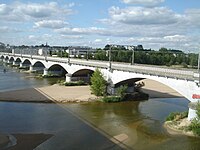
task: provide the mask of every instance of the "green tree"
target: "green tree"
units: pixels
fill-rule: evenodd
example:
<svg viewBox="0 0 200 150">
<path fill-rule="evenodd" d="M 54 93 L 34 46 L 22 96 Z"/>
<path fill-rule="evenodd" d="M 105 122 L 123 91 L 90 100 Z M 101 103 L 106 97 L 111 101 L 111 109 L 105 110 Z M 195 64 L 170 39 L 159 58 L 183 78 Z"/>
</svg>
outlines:
<svg viewBox="0 0 200 150">
<path fill-rule="evenodd" d="M 104 79 L 102 74 L 99 69 L 96 69 L 91 78 L 91 89 L 92 93 L 96 95 L 97 96 L 104 96 L 106 93 L 106 85 L 107 83 L 105 79 Z"/>
</svg>

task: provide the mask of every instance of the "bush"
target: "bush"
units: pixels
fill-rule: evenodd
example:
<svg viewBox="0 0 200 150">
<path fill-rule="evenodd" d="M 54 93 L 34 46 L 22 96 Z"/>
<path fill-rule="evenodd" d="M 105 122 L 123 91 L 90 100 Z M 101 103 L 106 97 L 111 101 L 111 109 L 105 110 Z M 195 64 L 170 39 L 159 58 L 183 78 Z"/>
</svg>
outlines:
<svg viewBox="0 0 200 150">
<path fill-rule="evenodd" d="M 188 115 L 188 111 L 184 111 L 186 112 L 174 112 L 170 113 L 168 117 L 167 116 L 166 121 L 175 121 L 173 120 L 177 121 L 181 119 L 186 118 Z"/>
<path fill-rule="evenodd" d="M 188 130 L 192 131 L 194 134 L 200 136 L 200 124 L 199 120 L 195 119 L 193 120 L 192 121 L 190 125 L 189 124 Z"/>
<path fill-rule="evenodd" d="M 200 136 L 200 103 L 198 102 L 196 107 L 196 111 L 197 117 L 193 119 L 189 127 L 187 128 L 190 130 L 196 135 Z"/>
<path fill-rule="evenodd" d="M 113 102 L 118 102 L 122 101 L 121 97 L 117 96 L 105 96 L 107 97 L 103 97 L 101 100 L 104 102 L 110 103 Z"/>
<path fill-rule="evenodd" d="M 166 121 L 172 121 L 176 118 L 174 117 L 179 113 L 177 112 L 173 112 L 171 113 L 167 116 Z"/>
</svg>

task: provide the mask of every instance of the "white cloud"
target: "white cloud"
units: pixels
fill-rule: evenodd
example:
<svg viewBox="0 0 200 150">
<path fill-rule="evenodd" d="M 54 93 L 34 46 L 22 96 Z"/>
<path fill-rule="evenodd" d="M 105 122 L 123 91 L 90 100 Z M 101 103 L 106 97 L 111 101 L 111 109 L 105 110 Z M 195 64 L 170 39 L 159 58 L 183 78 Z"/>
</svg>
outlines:
<svg viewBox="0 0 200 150">
<path fill-rule="evenodd" d="M 35 26 L 36 28 L 39 27 L 48 28 L 57 29 L 62 28 L 66 25 L 69 24 L 61 20 L 43 20 L 41 21 L 35 22 Z"/>
<path fill-rule="evenodd" d="M 129 4 L 139 4 L 149 6 L 154 6 L 164 2 L 166 0 L 122 0 L 124 3 Z"/>
<path fill-rule="evenodd" d="M 148 8 L 140 7 L 129 7 L 122 9 L 118 8 L 120 7 L 114 7 L 114 6 L 110 8 L 109 11 L 110 16 L 113 21 L 128 24 L 139 25 L 143 24 L 147 25 L 156 24 L 170 24 L 177 23 L 182 16 L 173 12 L 173 11 L 167 8 L 163 7 Z"/>
<path fill-rule="evenodd" d="M 61 35 L 62 38 L 67 39 L 83 39 L 85 37 L 78 35 Z"/>
<path fill-rule="evenodd" d="M 67 16 L 65 15 L 68 15 L 72 13 L 72 11 L 69 7 L 59 6 L 56 2 L 42 3 L 44 4 L 38 3 L 25 3 L 15 2 L 8 5 L 9 4 L 0 4 L 0 19 L 4 21 L 28 21 L 33 19 L 38 20 L 38 19 L 53 18 L 62 18 Z"/>
<path fill-rule="evenodd" d="M 102 39 L 95 39 L 94 42 L 97 43 L 101 43 L 102 41 Z"/>
<path fill-rule="evenodd" d="M 188 41 L 187 37 L 184 35 L 172 35 L 170 36 L 165 36 L 164 39 L 168 41 L 175 42 L 184 42 Z"/>
<path fill-rule="evenodd" d="M 106 30 L 105 28 L 90 27 L 86 28 L 69 28 L 65 27 L 65 28 L 55 30 L 58 32 L 62 34 L 66 34 L 68 35 L 73 34 L 77 35 L 75 34 L 81 34 L 79 35 L 84 34 L 86 35 L 91 34 L 97 34 L 104 35 Z"/>
<path fill-rule="evenodd" d="M 5 4 L 0 4 L 0 15 L 7 15 L 11 9 Z"/>
<path fill-rule="evenodd" d="M 0 32 L 3 33 L 15 33 L 23 31 L 21 30 L 16 28 L 12 28 L 7 26 L 0 26 Z"/>
<path fill-rule="evenodd" d="M 186 19 L 187 22 L 186 23 L 192 26 L 195 26 L 200 27 L 200 9 L 189 9 L 185 11 L 186 18 L 187 20 Z"/>
</svg>

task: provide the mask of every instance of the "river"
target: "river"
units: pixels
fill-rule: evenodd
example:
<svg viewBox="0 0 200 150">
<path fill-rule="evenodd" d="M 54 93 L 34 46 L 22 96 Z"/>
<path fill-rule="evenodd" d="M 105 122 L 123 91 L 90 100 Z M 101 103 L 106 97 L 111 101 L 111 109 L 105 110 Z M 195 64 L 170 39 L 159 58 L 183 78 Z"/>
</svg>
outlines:
<svg viewBox="0 0 200 150">
<path fill-rule="evenodd" d="M 184 98 L 159 98 L 155 99 L 150 99 L 146 101 L 127 102 L 117 103 L 104 103 L 100 102 L 84 103 L 54 104 L 17 103 L 15 102 L 0 102 L 0 132 L 9 134 L 18 133 L 22 134 L 33 133 L 33 134 L 40 133 L 55 135 L 51 138 L 37 147 L 38 150 L 43 149 L 53 150 L 54 149 L 107 149 L 104 147 L 99 146 L 102 145 L 112 146 L 113 143 L 109 143 L 104 137 L 111 137 L 122 134 L 127 136 L 123 143 L 128 147 L 137 150 L 144 150 L 148 149 L 159 150 L 167 150 L 172 149 L 177 150 L 181 149 L 188 150 L 195 150 L 200 149 L 200 142 L 199 138 L 189 137 L 182 135 L 169 135 L 163 127 L 163 123 L 166 117 L 170 112 L 181 111 L 186 111 L 188 108 L 188 101 Z M 42 86 L 50 84 L 52 83 L 47 80 L 39 80 L 32 77 L 34 75 L 16 72 L 15 70 L 7 68 L 6 74 L 3 71 L 4 66 L 0 66 L 0 92 L 25 88 Z M 119 147 L 115 146 L 108 149 L 119 149 Z M 68 139 L 63 141 L 63 139 Z"/>
</svg>

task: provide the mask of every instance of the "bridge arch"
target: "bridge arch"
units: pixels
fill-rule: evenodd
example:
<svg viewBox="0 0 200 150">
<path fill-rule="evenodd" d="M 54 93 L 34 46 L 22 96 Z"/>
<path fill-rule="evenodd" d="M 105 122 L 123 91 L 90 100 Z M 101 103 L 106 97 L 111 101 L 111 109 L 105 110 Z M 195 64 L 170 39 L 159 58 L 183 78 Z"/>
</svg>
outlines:
<svg viewBox="0 0 200 150">
<path fill-rule="evenodd" d="M 9 60 L 10 61 L 14 61 L 14 57 L 10 57 Z"/>
<path fill-rule="evenodd" d="M 131 79 L 127 79 L 114 84 L 115 87 L 120 87 L 122 85 L 134 86 L 135 84 L 135 82 L 137 82 L 144 79 L 145 78 L 129 78 Z"/>
<path fill-rule="evenodd" d="M 80 80 L 81 80 L 88 83 L 90 82 L 90 79 L 92 75 L 94 72 L 95 71 L 91 69 L 87 69 L 83 68 L 85 69 L 80 69 L 75 71 L 72 75 L 72 80 L 77 80 L 75 81 Z"/>
<path fill-rule="evenodd" d="M 9 57 L 7 56 L 3 59 L 8 60 L 9 60 Z"/>
<path fill-rule="evenodd" d="M 55 64 L 51 65 L 48 69 L 48 73 L 53 74 L 51 75 L 64 76 L 68 73 L 66 69 L 62 66 L 58 64 Z"/>
<path fill-rule="evenodd" d="M 113 84 L 114 85 L 119 83 L 120 82 L 130 79 L 135 78 L 139 78 L 150 79 L 161 83 L 167 86 L 176 91 L 181 95 L 189 100 L 189 101 L 193 102 L 197 101 L 196 100 L 192 98 L 192 94 L 195 94 L 194 91 L 198 91 L 199 88 L 194 81 L 184 80 L 180 80 L 176 78 L 168 78 L 164 76 L 159 76 L 144 74 L 132 72 L 126 73 L 128 72 L 118 71 L 112 71 L 114 72 L 109 75 Z"/>
<path fill-rule="evenodd" d="M 19 63 L 23 61 L 19 58 L 15 58 L 17 59 L 14 61 Z"/>
<path fill-rule="evenodd" d="M 88 69 L 82 69 L 75 71 L 72 75 L 72 77 L 83 76 L 83 77 L 86 76 L 90 75 L 91 76 L 94 72 L 94 70 Z"/>
<path fill-rule="evenodd" d="M 25 59 L 22 63 L 24 65 L 28 65 L 26 66 L 30 65 L 28 66 L 32 65 L 30 60 L 29 59 Z"/>
<path fill-rule="evenodd" d="M 33 67 L 37 67 L 46 68 L 46 67 L 42 62 L 38 61 L 36 61 L 33 65 Z"/>
</svg>

